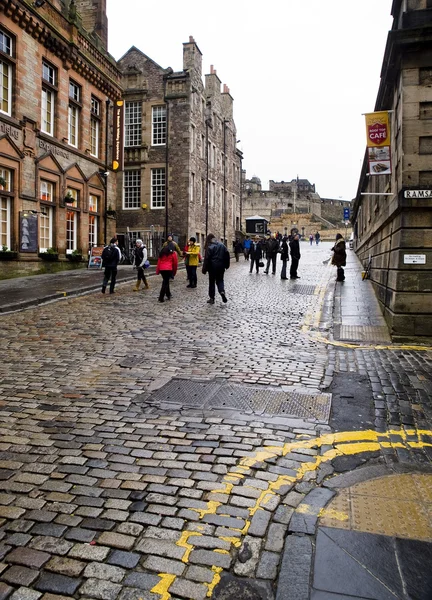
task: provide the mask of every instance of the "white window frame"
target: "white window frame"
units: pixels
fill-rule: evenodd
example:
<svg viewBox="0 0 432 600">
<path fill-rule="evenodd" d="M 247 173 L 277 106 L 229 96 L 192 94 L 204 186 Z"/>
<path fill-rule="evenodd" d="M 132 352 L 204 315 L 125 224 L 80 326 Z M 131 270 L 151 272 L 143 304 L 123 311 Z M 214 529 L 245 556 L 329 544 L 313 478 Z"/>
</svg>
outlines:
<svg viewBox="0 0 432 600">
<path fill-rule="evenodd" d="M 53 207 L 43 206 L 43 212 L 41 211 L 39 222 L 39 252 L 46 252 L 48 249 L 53 247 Z M 47 231 L 47 235 L 42 235 L 43 231 L 45 234 Z M 42 243 L 48 241 L 44 244 Z"/>
<path fill-rule="evenodd" d="M 99 157 L 99 145 L 100 127 L 100 123 L 98 119 L 91 117 L 90 138 L 90 154 L 95 157 Z"/>
<path fill-rule="evenodd" d="M 89 212 L 92 213 L 98 213 L 99 211 L 99 207 L 100 201 L 98 196 L 94 194 L 89 194 Z"/>
<path fill-rule="evenodd" d="M 78 148 L 79 134 L 79 115 L 80 111 L 78 107 L 72 104 L 70 104 L 68 108 L 68 144 L 73 147 Z"/>
<path fill-rule="evenodd" d="M 94 213 L 90 213 L 89 216 L 89 246 L 90 248 L 97 245 L 98 233 L 98 225 L 99 217 Z"/>
<path fill-rule="evenodd" d="M 138 168 L 133 170 L 128 170 L 124 171 L 123 200 L 123 210 L 135 210 L 141 208 L 141 172 Z"/>
<path fill-rule="evenodd" d="M 12 112 L 12 98 L 13 76 L 12 64 L 1 58 L 0 61 L 0 112 L 7 115 L 11 116 Z M 13 45 L 14 41 L 12 37 L 0 30 L 0 51 L 7 56 L 13 57 L 13 52 L 14 48 Z"/>
<path fill-rule="evenodd" d="M 77 249 L 77 232 L 78 216 L 77 212 L 69 209 L 66 212 L 66 254 L 70 254 Z"/>
<path fill-rule="evenodd" d="M 11 171 L 9 169 L 1 168 L 0 169 L 0 176 L 6 181 L 6 185 L 4 187 L 0 186 L 0 190 L 7 191 L 11 192 L 11 187 L 12 175 Z"/>
<path fill-rule="evenodd" d="M 48 88 L 44 87 L 42 89 L 41 118 L 41 131 L 46 134 L 53 136 L 54 134 L 55 101 L 55 95 L 53 91 Z"/>
<path fill-rule="evenodd" d="M 151 169 L 151 208 L 156 210 L 161 209 L 165 209 L 166 203 L 166 175 L 165 168 L 164 167 L 158 168 Z"/>
<path fill-rule="evenodd" d="M 74 82 L 74 81 L 70 80 L 69 83 L 69 98 L 75 102 L 80 103 L 81 101 L 81 89 L 79 85 Z"/>
<path fill-rule="evenodd" d="M 41 179 L 40 182 L 40 200 L 44 201 L 45 202 L 53 202 L 54 200 L 54 185 L 52 182 L 45 180 Z"/>
<path fill-rule="evenodd" d="M 0 197 L 0 246 L 6 245 L 10 250 L 11 238 L 11 199 L 6 197 Z"/>
<path fill-rule="evenodd" d="M 71 188 L 67 188 L 66 193 L 66 195 L 68 195 L 72 196 L 74 200 L 73 203 L 67 205 L 67 207 L 71 207 L 76 208 L 78 207 L 78 203 L 79 195 L 78 190 Z"/>
<path fill-rule="evenodd" d="M 58 85 L 57 84 L 56 73 L 56 69 L 45 61 L 43 61 L 42 68 L 42 77 L 45 81 L 54 86 Z"/>
<path fill-rule="evenodd" d="M 125 122 L 124 143 L 125 147 L 138 147 L 142 145 L 142 101 L 132 101 L 130 102 L 126 102 L 125 107 Z"/>
<path fill-rule="evenodd" d="M 167 112 L 165 104 L 160 106 L 152 106 L 152 146 L 161 146 L 166 145 L 167 131 Z"/>
</svg>

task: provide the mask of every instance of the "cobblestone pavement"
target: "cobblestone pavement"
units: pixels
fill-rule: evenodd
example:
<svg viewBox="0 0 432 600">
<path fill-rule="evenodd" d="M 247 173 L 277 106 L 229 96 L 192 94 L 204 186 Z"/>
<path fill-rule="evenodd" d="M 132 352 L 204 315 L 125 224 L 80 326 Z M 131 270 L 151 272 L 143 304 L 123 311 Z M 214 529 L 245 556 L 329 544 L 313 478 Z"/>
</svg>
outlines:
<svg viewBox="0 0 432 600">
<path fill-rule="evenodd" d="M 69 598 L 112 600 L 157 600 L 243 597 L 231 591 L 239 581 L 251 590 L 248 598 L 284 598 L 276 587 L 286 533 L 311 534 L 323 507 L 335 493 L 324 486 L 329 477 L 359 464 L 382 465 L 404 461 L 425 466 L 432 457 L 429 446 L 431 378 L 430 352 L 337 348 L 315 338 L 326 290 L 331 289 L 334 271 L 321 262 L 329 256 L 330 243 L 303 248 L 298 281 L 281 281 L 279 275 L 249 274 L 248 262 L 234 263 L 226 276 L 228 304 L 207 305 L 206 277 L 200 276 L 197 290 L 186 289 L 185 273 L 177 274 L 170 303 L 157 304 L 158 278 L 150 279 L 151 290 L 133 294 L 130 285 L 118 287 L 115 297 L 94 294 L 1 317 L 0 412 L 0 600 L 62 600 Z M 198 401 L 195 409 L 170 402 L 154 404 L 150 396 L 174 378 L 202 381 L 223 380 L 233 384 L 316 394 L 350 372 L 368 379 L 375 418 L 367 431 L 334 434 L 330 425 L 313 419 L 227 410 L 204 411 Z"/>
</svg>

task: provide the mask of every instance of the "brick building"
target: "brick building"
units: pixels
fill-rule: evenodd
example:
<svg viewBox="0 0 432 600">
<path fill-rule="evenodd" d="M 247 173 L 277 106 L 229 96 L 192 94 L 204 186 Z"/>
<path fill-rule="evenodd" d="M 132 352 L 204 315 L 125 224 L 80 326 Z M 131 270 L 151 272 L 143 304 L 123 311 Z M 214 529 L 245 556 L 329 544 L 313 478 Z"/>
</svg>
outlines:
<svg viewBox="0 0 432 600">
<path fill-rule="evenodd" d="M 144 238 L 151 254 L 155 255 L 165 234 L 172 232 L 180 244 L 184 244 L 187 238 L 193 234 L 202 245 L 207 232 L 213 232 L 230 245 L 240 227 L 240 200 L 241 154 L 236 147 L 236 129 L 233 117 L 233 99 L 226 85 L 221 89 L 221 81 L 212 66 L 203 83 L 202 74 L 202 55 L 192 36 L 183 46 L 183 70 L 178 72 L 163 68 L 134 46 L 118 62 L 122 75 L 125 104 L 124 172 L 120 173 L 116 207 L 118 233 L 127 237 L 129 231 L 131 242 L 138 237 Z"/>
<path fill-rule="evenodd" d="M 50 248 L 57 249 L 61 261 L 75 250 L 86 256 L 89 245 L 100 244 L 115 230 L 115 222 L 106 218 L 107 195 L 115 197 L 115 178 L 105 176 L 109 163 L 108 148 L 112 142 L 106 137 L 112 117 L 110 105 L 121 96 L 120 75 L 114 60 L 107 52 L 107 22 L 105 12 L 105 1 L 43 0 L 28 2 L 21 0 L 0 0 L 0 59 L 3 86 L 0 92 L 0 175 L 4 184 L 0 188 L 0 244 L 18 252 L 18 258 L 30 268 L 38 269 L 38 254 Z M 1 268 L 6 270 L 6 264 L 1 262 Z"/>
<path fill-rule="evenodd" d="M 392 29 L 388 35 L 378 94 L 375 107 L 376 111 L 390 111 L 390 126 L 392 173 L 387 175 L 368 176 L 366 156 L 353 209 L 353 217 L 356 252 L 365 265 L 371 259 L 371 278 L 393 338 L 432 337 L 432 6 L 430 0 L 394 0 L 391 11 L 394 18 Z"/>
</svg>

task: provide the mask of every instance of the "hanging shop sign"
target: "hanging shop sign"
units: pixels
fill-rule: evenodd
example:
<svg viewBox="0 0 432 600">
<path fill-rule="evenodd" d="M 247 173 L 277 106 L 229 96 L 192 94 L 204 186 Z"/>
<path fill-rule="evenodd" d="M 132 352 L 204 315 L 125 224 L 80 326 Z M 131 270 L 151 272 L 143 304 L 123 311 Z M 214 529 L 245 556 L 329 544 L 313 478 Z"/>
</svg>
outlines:
<svg viewBox="0 0 432 600">
<path fill-rule="evenodd" d="M 113 156 L 112 167 L 113 171 L 119 171 L 123 170 L 123 157 L 124 135 L 124 100 L 119 100 L 115 102 L 114 109 L 114 133 Z"/>
<path fill-rule="evenodd" d="M 386 111 L 370 113 L 365 114 L 369 171 L 369 175 L 386 175 L 391 173 L 390 134 L 389 113 Z"/>
</svg>

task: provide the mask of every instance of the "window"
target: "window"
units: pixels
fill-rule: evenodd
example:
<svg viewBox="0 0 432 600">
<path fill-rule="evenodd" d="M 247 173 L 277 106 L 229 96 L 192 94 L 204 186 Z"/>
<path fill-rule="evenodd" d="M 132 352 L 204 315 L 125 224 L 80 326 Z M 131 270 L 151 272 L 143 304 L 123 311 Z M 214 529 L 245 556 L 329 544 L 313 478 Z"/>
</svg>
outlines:
<svg viewBox="0 0 432 600">
<path fill-rule="evenodd" d="M 98 212 L 99 208 L 99 200 L 98 196 L 91 194 L 89 196 L 89 212 Z"/>
<path fill-rule="evenodd" d="M 79 195 L 77 189 L 67 188 L 66 193 L 65 202 L 68 206 L 76 208 L 78 207 L 78 201 Z"/>
<path fill-rule="evenodd" d="M 41 180 L 40 183 L 40 200 L 51 202 L 55 201 L 54 200 L 54 187 L 52 183 L 47 181 Z"/>
<path fill-rule="evenodd" d="M 190 149 L 191 153 L 194 153 L 196 145 L 196 129 L 194 125 L 192 123 L 191 126 L 191 138 Z"/>
<path fill-rule="evenodd" d="M 432 68 L 430 67 L 421 67 L 419 70 L 419 81 L 420 85 L 431 85 L 432 83 Z"/>
<path fill-rule="evenodd" d="M 68 111 L 68 142 L 71 146 L 78 147 L 79 122 L 79 109 L 74 105 L 70 105 Z"/>
<path fill-rule="evenodd" d="M 203 178 L 201 181 L 201 186 L 200 203 L 202 206 L 205 201 L 206 199 L 206 188 L 205 181 Z"/>
<path fill-rule="evenodd" d="M 2 177 L 5 181 L 5 185 L 3 186 L 0 185 L 0 190 L 11 192 L 11 171 L 7 169 L 0 168 L 0 177 Z"/>
<path fill-rule="evenodd" d="M 0 54 L 0 112 L 11 115 L 12 99 L 12 64 Z M 0 52 L 4 55 L 11 57 L 13 56 L 13 45 L 12 38 L 0 30 Z"/>
<path fill-rule="evenodd" d="M 133 209 L 140 208 L 141 202 L 141 174 L 140 170 L 130 170 L 124 172 L 124 209 Z"/>
<path fill-rule="evenodd" d="M 90 153 L 92 156 L 99 157 L 99 148 L 100 128 L 101 106 L 101 102 L 92 96 L 91 101 L 91 112 L 90 135 Z"/>
<path fill-rule="evenodd" d="M 207 158 L 205 156 L 205 136 L 203 135 L 201 135 L 201 158 L 203 159 Z"/>
<path fill-rule="evenodd" d="M 42 70 L 42 91 L 41 114 L 41 131 L 49 135 L 54 135 L 55 100 L 55 87 L 57 84 L 57 73 L 56 69 L 47 63 L 43 61 Z"/>
<path fill-rule="evenodd" d="M 98 226 L 98 218 L 96 215 L 90 214 L 89 217 L 89 247 L 92 247 L 97 245 Z"/>
<path fill-rule="evenodd" d="M 48 248 L 53 247 L 53 209 L 50 207 L 43 207 L 43 211 L 40 215 L 39 226 L 39 252 L 46 252 Z"/>
<path fill-rule="evenodd" d="M 5 245 L 10 249 L 11 237 L 10 233 L 11 223 L 11 200 L 8 198 L 0 198 L 0 245 Z"/>
<path fill-rule="evenodd" d="M 193 204 L 195 201 L 195 173 L 191 173 L 191 180 L 190 182 L 191 186 L 191 190 L 190 197 Z"/>
<path fill-rule="evenodd" d="M 125 146 L 127 147 L 140 146 L 142 142 L 142 106 L 141 102 L 126 102 L 125 111 Z"/>
<path fill-rule="evenodd" d="M 76 245 L 77 233 L 77 212 L 69 210 L 66 213 L 66 253 L 68 254 L 77 249 Z"/>
<path fill-rule="evenodd" d="M 81 91 L 80 86 L 79 86 L 75 83 L 72 81 L 70 81 L 69 86 L 69 98 L 75 102 L 78 103 L 82 102 L 81 101 Z"/>
<path fill-rule="evenodd" d="M 162 145 L 166 144 L 166 106 L 158 106 L 152 108 L 152 145 Z"/>
<path fill-rule="evenodd" d="M 432 136 L 421 136 L 419 139 L 419 154 L 432 154 Z"/>
<path fill-rule="evenodd" d="M 158 168 L 156 169 L 151 169 L 151 208 L 165 208 L 165 168 Z"/>
</svg>

